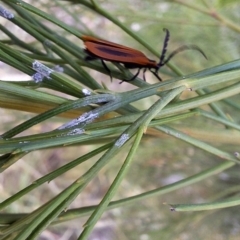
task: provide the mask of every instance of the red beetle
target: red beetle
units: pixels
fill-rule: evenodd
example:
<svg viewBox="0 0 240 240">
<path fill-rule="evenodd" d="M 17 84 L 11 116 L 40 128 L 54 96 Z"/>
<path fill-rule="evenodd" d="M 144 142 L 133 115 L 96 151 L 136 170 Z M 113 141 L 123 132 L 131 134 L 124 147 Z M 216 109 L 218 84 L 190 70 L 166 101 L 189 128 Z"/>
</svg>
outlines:
<svg viewBox="0 0 240 240">
<path fill-rule="evenodd" d="M 174 51 L 166 58 L 165 56 L 170 35 L 168 28 L 163 30 L 166 31 L 166 34 L 161 54 L 160 59 L 158 63 L 154 60 L 147 58 L 141 51 L 118 44 L 107 41 L 89 36 L 83 35 L 81 38 L 84 43 L 86 47 L 85 51 L 88 56 L 84 59 L 89 61 L 92 60 L 100 59 L 104 67 L 109 74 L 112 80 L 111 72 L 104 61 L 114 62 L 123 64 L 126 68 L 131 69 L 138 68 L 137 72 L 132 78 L 128 80 L 123 81 L 132 81 L 138 76 L 141 69 L 144 69 L 143 74 L 144 82 L 145 80 L 145 73 L 147 69 L 151 71 L 161 82 L 162 80 L 158 74 L 158 70 L 168 62 L 173 56 L 182 51 L 189 49 L 197 50 L 206 58 L 205 54 L 200 48 L 195 45 L 186 45 L 182 46 Z"/>
</svg>

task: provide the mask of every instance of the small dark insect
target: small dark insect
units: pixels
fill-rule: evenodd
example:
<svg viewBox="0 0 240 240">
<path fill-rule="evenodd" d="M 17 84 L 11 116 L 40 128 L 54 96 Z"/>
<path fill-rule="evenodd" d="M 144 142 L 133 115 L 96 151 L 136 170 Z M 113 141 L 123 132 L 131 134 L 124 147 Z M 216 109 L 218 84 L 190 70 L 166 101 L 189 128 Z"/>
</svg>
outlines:
<svg viewBox="0 0 240 240">
<path fill-rule="evenodd" d="M 184 45 L 180 47 L 174 51 L 166 58 L 166 54 L 168 42 L 169 42 L 170 34 L 168 29 L 163 29 L 166 33 L 160 58 L 158 63 L 154 60 L 147 58 L 141 51 L 118 44 L 88 36 L 84 35 L 81 38 L 84 43 L 86 47 L 85 52 L 88 54 L 85 60 L 89 61 L 93 60 L 100 59 L 105 69 L 109 74 L 112 80 L 111 72 L 104 61 L 114 62 L 123 64 L 125 68 L 131 69 L 138 68 L 137 73 L 133 77 L 129 79 L 123 81 L 131 81 L 135 79 L 139 74 L 141 69 L 143 69 L 143 78 L 146 82 L 145 76 L 145 72 L 148 70 L 152 72 L 158 79 L 159 81 L 163 81 L 158 74 L 158 70 L 167 63 L 168 63 L 170 59 L 178 53 L 189 49 L 196 50 L 200 52 L 205 58 L 207 58 L 203 51 L 195 45 Z"/>
</svg>

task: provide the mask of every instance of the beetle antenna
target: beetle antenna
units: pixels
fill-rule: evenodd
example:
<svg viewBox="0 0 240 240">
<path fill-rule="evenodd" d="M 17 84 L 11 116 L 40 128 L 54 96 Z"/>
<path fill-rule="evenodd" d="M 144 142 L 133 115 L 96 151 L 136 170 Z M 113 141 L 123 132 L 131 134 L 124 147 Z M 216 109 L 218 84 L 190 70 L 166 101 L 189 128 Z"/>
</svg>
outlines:
<svg viewBox="0 0 240 240">
<path fill-rule="evenodd" d="M 205 54 L 198 46 L 194 45 L 184 45 L 180 47 L 172 52 L 164 62 L 163 60 L 162 64 L 160 61 L 159 65 L 158 63 L 159 68 L 169 62 L 170 59 L 180 52 L 187 50 L 195 50 L 199 52 L 207 59 L 206 55 Z M 160 66 L 160 62 L 161 64 Z"/>
<path fill-rule="evenodd" d="M 164 28 L 163 31 L 167 32 L 166 33 L 163 45 L 162 51 L 160 56 L 160 60 L 158 64 L 158 69 L 165 64 L 166 61 L 164 61 L 166 52 L 167 52 L 167 48 L 170 37 L 170 33 L 168 29 Z M 168 62 L 170 60 L 169 58 Z"/>
</svg>

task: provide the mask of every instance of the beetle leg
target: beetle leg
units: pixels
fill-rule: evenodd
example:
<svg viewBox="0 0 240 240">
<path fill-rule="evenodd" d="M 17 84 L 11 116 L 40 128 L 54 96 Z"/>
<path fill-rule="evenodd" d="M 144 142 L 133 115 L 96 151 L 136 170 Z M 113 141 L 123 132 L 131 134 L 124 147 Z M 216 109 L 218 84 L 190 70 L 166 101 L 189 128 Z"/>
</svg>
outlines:
<svg viewBox="0 0 240 240">
<path fill-rule="evenodd" d="M 145 74 L 147 70 L 147 69 L 146 67 L 143 71 L 143 80 L 146 82 Z"/>
<path fill-rule="evenodd" d="M 86 56 L 85 56 L 84 60 L 87 61 L 92 61 L 98 59 L 95 57 L 89 52 L 85 49 L 84 48 L 84 52 L 88 55 Z"/>
<path fill-rule="evenodd" d="M 88 55 L 89 56 L 87 56 L 83 59 L 86 61 L 91 61 L 96 60 L 96 58 Z"/>
<path fill-rule="evenodd" d="M 156 77 L 159 81 L 163 81 L 162 80 L 158 74 L 157 75 L 157 70 L 155 73 L 153 70 L 149 69 L 150 71 L 151 72 L 155 75 L 153 76 L 157 76 Z"/>
<path fill-rule="evenodd" d="M 102 64 L 106 71 L 109 73 L 111 81 L 112 83 L 112 75 L 110 70 L 102 59 L 101 60 Z"/>
<path fill-rule="evenodd" d="M 131 78 L 129 80 L 124 80 L 119 83 L 120 84 L 121 84 L 125 81 L 125 82 L 129 82 L 132 81 L 139 75 L 141 68 L 139 68 L 136 74 Z"/>
<path fill-rule="evenodd" d="M 128 80 L 123 80 L 127 82 L 132 81 L 139 75 L 141 68 L 139 68 L 137 72 L 133 77 Z"/>
</svg>

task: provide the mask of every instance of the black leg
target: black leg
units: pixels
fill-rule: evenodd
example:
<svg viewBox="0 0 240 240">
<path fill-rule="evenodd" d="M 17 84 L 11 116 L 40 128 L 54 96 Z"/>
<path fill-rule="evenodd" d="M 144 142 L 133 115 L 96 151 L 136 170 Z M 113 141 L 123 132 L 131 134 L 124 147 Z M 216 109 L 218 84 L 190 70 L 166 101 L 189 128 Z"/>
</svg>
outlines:
<svg viewBox="0 0 240 240">
<path fill-rule="evenodd" d="M 163 81 L 162 80 L 158 74 L 157 73 L 157 72 L 152 71 L 154 70 L 149 69 L 151 73 L 152 72 L 154 74 L 159 81 Z"/>
<path fill-rule="evenodd" d="M 86 61 L 93 61 L 97 59 L 98 58 L 93 57 L 88 55 L 89 56 L 87 56 L 83 59 Z"/>
<path fill-rule="evenodd" d="M 123 80 L 127 82 L 132 81 L 139 75 L 141 69 L 139 68 L 137 72 L 133 77 L 128 80 Z"/>
<path fill-rule="evenodd" d="M 143 71 L 143 80 L 146 82 L 145 74 L 147 70 L 147 69 L 146 67 Z"/>
<path fill-rule="evenodd" d="M 109 73 L 111 81 L 112 83 L 112 78 L 111 71 L 110 70 L 102 59 L 101 60 L 102 64 L 106 71 Z"/>
</svg>

